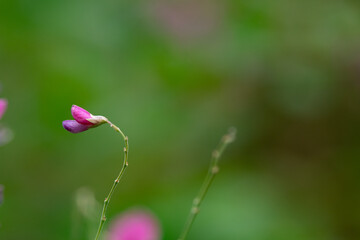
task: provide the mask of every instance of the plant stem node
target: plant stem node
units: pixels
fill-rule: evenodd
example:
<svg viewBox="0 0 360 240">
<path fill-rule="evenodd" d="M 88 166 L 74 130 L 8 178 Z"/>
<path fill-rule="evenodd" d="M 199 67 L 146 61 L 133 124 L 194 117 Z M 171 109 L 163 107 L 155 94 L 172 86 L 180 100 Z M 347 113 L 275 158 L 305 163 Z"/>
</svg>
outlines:
<svg viewBox="0 0 360 240">
<path fill-rule="evenodd" d="M 219 171 L 219 167 L 218 166 L 214 166 L 212 169 L 212 173 L 215 174 L 217 174 Z"/>
<path fill-rule="evenodd" d="M 198 214 L 200 210 L 199 209 L 198 207 L 193 207 L 192 210 L 193 215 L 194 214 Z"/>
<path fill-rule="evenodd" d="M 219 158 L 220 154 L 218 150 L 214 150 L 212 154 L 212 157 L 215 158 Z"/>
</svg>

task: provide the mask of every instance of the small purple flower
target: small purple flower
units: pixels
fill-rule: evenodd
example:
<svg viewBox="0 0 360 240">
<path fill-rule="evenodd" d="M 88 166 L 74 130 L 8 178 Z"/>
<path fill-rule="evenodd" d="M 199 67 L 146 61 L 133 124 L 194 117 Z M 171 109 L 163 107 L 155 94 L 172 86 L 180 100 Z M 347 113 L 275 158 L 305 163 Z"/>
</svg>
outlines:
<svg viewBox="0 0 360 240">
<path fill-rule="evenodd" d="M 0 187 L 0 206 L 2 204 L 3 200 L 3 192 L 4 188 L 1 184 Z"/>
<path fill-rule="evenodd" d="M 8 103 L 6 99 L 0 99 L 0 119 L 1 119 L 7 108 Z"/>
<path fill-rule="evenodd" d="M 156 217 L 150 212 L 146 210 L 142 210 L 138 209 L 139 210 L 130 210 L 119 216 L 111 226 L 109 231 L 108 240 L 159 240 L 161 236 L 161 232 L 159 223 Z"/>
<path fill-rule="evenodd" d="M 71 109 L 71 113 L 75 120 L 64 120 L 62 124 L 64 128 L 68 131 L 72 133 L 77 133 L 85 131 L 89 129 L 90 128 L 96 127 L 108 121 L 107 120 L 106 118 L 102 116 L 95 116 L 90 113 L 86 110 L 76 105 L 73 105 Z"/>
</svg>

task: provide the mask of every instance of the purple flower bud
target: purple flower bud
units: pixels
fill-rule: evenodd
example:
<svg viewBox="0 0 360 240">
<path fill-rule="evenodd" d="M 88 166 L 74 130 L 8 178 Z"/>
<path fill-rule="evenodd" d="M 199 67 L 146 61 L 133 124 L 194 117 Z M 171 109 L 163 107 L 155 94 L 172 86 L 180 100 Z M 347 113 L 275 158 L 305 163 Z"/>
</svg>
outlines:
<svg viewBox="0 0 360 240">
<path fill-rule="evenodd" d="M 82 132 L 87 130 L 92 126 L 81 124 L 74 120 L 64 120 L 62 124 L 64 128 L 68 131 L 72 133 L 77 133 Z"/>
<path fill-rule="evenodd" d="M 161 236 L 161 232 L 160 227 L 158 221 L 155 216 L 148 211 L 142 210 L 131 210 L 119 216 L 115 221 L 110 228 L 108 240 L 159 240 Z"/>
<path fill-rule="evenodd" d="M 86 110 L 76 105 L 73 105 L 71 109 L 72 116 L 73 116 L 75 120 L 67 120 L 63 121 L 63 127 L 68 131 L 73 133 L 77 133 L 85 131 L 89 129 L 90 128 L 96 127 L 104 123 L 108 122 L 107 118 L 106 118 L 102 116 L 95 116 L 90 113 Z"/>
<path fill-rule="evenodd" d="M 0 119 L 1 119 L 7 108 L 8 103 L 6 99 L 0 99 Z"/>
</svg>

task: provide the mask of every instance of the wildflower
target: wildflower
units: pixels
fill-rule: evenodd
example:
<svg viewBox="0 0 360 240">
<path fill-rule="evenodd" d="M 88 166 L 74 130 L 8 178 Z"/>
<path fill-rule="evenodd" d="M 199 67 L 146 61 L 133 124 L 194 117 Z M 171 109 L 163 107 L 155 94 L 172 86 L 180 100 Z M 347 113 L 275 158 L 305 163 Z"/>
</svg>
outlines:
<svg viewBox="0 0 360 240">
<path fill-rule="evenodd" d="M 109 234 L 108 236 L 108 240 L 160 240 L 161 234 L 160 227 L 158 221 L 154 215 L 148 211 L 144 210 L 136 209 L 138 210 L 130 210 L 119 216 L 115 221 L 110 228 Z"/>
<path fill-rule="evenodd" d="M 80 107 L 73 105 L 71 109 L 71 113 L 75 120 L 67 120 L 63 121 L 63 127 L 68 131 L 73 133 L 77 133 L 85 131 L 91 128 L 96 127 L 104 123 L 108 123 L 111 127 L 123 137 L 125 146 L 124 147 L 124 161 L 121 169 L 118 176 L 114 182 L 112 187 L 108 195 L 105 199 L 103 209 L 100 220 L 98 230 L 96 234 L 95 240 L 98 240 L 101 234 L 102 229 L 106 220 L 106 212 L 107 206 L 116 187 L 124 173 L 128 165 L 128 137 L 121 131 L 119 127 L 110 122 L 106 117 L 102 116 L 95 116 L 90 113 L 86 110 Z M 135 238 L 131 240 L 136 240 Z"/>
<path fill-rule="evenodd" d="M 0 99 L 0 119 L 1 119 L 5 112 L 7 108 L 8 103 L 6 99 Z"/>
<path fill-rule="evenodd" d="M 105 117 L 101 116 L 95 116 L 90 113 L 86 110 L 76 105 L 72 105 L 71 111 L 72 115 L 75 120 L 66 120 L 62 123 L 64 128 L 68 131 L 73 133 L 77 133 L 85 131 L 89 129 L 90 128 L 96 127 L 104 123 L 108 122 L 108 121 Z"/>
</svg>

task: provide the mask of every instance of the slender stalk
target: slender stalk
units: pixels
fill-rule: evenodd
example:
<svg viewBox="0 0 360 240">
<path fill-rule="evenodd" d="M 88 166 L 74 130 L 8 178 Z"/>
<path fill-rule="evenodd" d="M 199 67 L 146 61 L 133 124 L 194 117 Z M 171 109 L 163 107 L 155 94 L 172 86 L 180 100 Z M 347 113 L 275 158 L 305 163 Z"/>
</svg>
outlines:
<svg viewBox="0 0 360 240">
<path fill-rule="evenodd" d="M 206 177 L 198 194 L 193 201 L 193 202 L 188 218 L 186 222 L 183 230 L 178 240 L 185 240 L 191 228 L 196 217 L 200 210 L 200 206 L 205 197 L 208 190 L 216 175 L 219 171 L 218 163 L 221 156 L 223 152 L 229 144 L 235 140 L 236 130 L 235 128 L 230 128 L 229 133 L 223 136 L 217 148 L 213 151 L 210 166 Z"/>
<path fill-rule="evenodd" d="M 110 190 L 110 191 L 106 198 L 105 198 L 101 216 L 99 225 L 95 240 L 98 240 L 101 233 L 101 231 L 106 220 L 106 212 L 108 205 L 116 187 L 124 173 L 128 165 L 128 149 L 129 147 L 128 142 L 128 138 L 118 127 L 107 120 L 107 123 L 116 131 L 121 134 L 124 140 L 125 145 L 124 150 L 124 158 L 122 167 Z"/>
</svg>

